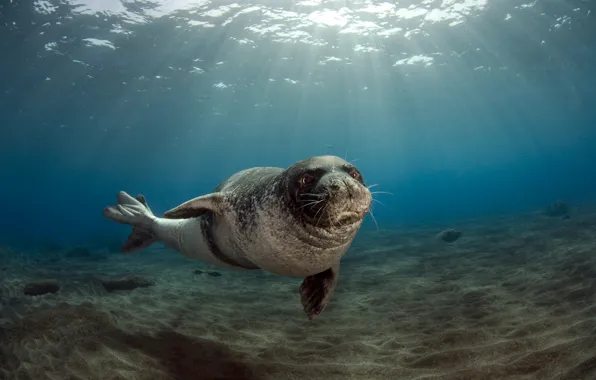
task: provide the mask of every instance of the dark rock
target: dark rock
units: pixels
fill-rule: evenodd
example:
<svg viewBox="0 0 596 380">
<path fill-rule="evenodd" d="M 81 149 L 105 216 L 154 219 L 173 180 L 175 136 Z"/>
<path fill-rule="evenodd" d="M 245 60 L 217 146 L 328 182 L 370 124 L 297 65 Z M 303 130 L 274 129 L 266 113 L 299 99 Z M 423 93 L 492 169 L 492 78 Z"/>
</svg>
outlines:
<svg viewBox="0 0 596 380">
<path fill-rule="evenodd" d="M 546 208 L 545 213 L 547 216 L 556 217 L 561 217 L 569 213 L 569 208 L 563 201 L 559 200 L 554 203 L 550 205 Z"/>
<path fill-rule="evenodd" d="M 219 272 L 215 271 L 205 271 L 198 269 L 197 269 L 192 272 L 196 275 L 201 275 L 206 273 L 207 274 L 210 276 L 215 277 L 219 277 L 223 275 Z"/>
<path fill-rule="evenodd" d="M 24 290 L 24 294 L 30 296 L 36 296 L 58 292 L 60 288 L 56 280 L 49 279 L 47 280 L 42 280 L 30 282 L 25 285 Z"/>
<path fill-rule="evenodd" d="M 448 243 L 450 243 L 454 242 L 459 239 L 462 235 L 462 232 L 454 229 L 448 229 L 441 232 L 437 235 L 438 239 L 439 239 Z"/>
<path fill-rule="evenodd" d="M 141 287 L 146 287 L 153 286 L 154 282 L 138 276 L 125 276 L 118 278 L 99 278 L 99 280 L 106 290 L 106 291 L 110 292 L 126 290 L 132 290 Z"/>
</svg>

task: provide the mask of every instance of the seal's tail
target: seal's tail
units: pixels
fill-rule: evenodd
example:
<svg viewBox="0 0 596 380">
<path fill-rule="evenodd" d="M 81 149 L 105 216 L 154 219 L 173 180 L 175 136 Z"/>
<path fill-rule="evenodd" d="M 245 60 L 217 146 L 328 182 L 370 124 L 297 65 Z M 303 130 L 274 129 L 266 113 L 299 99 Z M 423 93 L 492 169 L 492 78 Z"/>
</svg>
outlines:
<svg viewBox="0 0 596 380">
<path fill-rule="evenodd" d="M 114 206 L 109 206 L 104 208 L 103 213 L 105 217 L 118 223 L 131 225 L 133 229 L 121 249 L 123 253 L 129 253 L 147 247 L 157 241 L 151 229 L 154 215 L 148 206 L 144 195 L 138 195 L 134 198 L 125 192 L 122 191 L 118 193 L 117 200 L 118 204 Z"/>
</svg>

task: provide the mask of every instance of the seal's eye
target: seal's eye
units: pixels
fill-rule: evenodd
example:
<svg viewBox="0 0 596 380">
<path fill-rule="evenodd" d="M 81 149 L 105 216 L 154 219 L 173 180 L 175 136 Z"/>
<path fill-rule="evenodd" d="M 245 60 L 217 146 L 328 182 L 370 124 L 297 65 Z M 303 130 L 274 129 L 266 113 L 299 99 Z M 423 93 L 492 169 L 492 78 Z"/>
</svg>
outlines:
<svg viewBox="0 0 596 380">
<path fill-rule="evenodd" d="M 353 178 L 357 180 L 360 180 L 361 178 L 361 176 L 359 172 L 355 169 L 351 169 L 349 172 L 349 175 Z"/>
<path fill-rule="evenodd" d="M 303 187 L 311 185 L 314 182 L 315 178 L 312 174 L 306 173 L 305 173 L 300 177 L 299 182 L 300 186 Z"/>
</svg>

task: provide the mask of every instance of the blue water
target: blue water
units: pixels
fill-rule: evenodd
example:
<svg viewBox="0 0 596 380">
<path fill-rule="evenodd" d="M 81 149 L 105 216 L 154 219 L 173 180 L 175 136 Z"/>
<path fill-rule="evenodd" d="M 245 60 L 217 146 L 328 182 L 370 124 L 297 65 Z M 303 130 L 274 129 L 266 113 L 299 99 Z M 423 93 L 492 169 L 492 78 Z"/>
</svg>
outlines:
<svg viewBox="0 0 596 380">
<path fill-rule="evenodd" d="M 311 155 L 334 154 L 355 161 L 368 183 L 393 195 L 378 194 L 374 214 L 381 229 L 537 210 L 559 198 L 571 204 L 592 203 L 596 197 L 596 22 L 591 1 L 494 1 L 490 0 L 399 2 L 365 1 L 156 1 L 152 3 L 88 0 L 10 1 L 0 4 L 0 240 L 9 244 L 48 242 L 62 244 L 122 241 L 129 230 L 102 218 L 102 207 L 113 203 L 118 190 L 144 194 L 158 214 L 190 198 L 210 192 L 222 180 L 236 171 L 253 166 L 286 166 Z M 363 229 L 377 228 L 368 218 Z"/>
</svg>

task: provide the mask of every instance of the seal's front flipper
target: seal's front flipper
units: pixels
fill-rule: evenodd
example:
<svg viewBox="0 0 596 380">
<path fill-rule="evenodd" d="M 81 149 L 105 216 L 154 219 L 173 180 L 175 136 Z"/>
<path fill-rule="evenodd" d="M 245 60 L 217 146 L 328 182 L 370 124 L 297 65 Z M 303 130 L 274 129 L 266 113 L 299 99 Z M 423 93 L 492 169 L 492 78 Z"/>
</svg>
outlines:
<svg viewBox="0 0 596 380">
<path fill-rule="evenodd" d="M 121 249 L 123 253 L 129 253 L 146 247 L 156 242 L 155 237 L 151 230 L 151 226 L 154 216 L 147 204 L 145 197 L 141 194 L 134 198 L 125 192 L 120 192 L 117 197 L 118 205 L 106 207 L 103 212 L 104 216 L 119 223 L 131 225 L 133 229 Z"/>
<path fill-rule="evenodd" d="M 322 312 L 330 300 L 336 286 L 339 273 L 339 262 L 331 268 L 317 274 L 305 278 L 302 283 L 300 289 L 301 301 L 305 312 L 311 320 Z"/>
<path fill-rule="evenodd" d="M 198 197 L 188 201 L 168 211 L 164 215 L 164 217 L 170 219 L 186 219 L 198 217 L 208 212 L 219 213 L 222 211 L 224 203 L 224 196 L 220 193 L 216 192 Z"/>
</svg>

